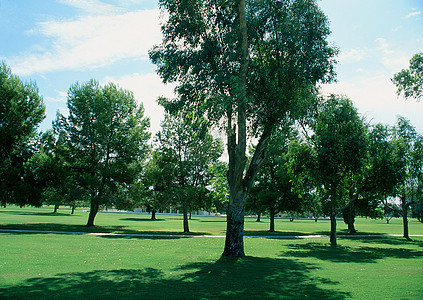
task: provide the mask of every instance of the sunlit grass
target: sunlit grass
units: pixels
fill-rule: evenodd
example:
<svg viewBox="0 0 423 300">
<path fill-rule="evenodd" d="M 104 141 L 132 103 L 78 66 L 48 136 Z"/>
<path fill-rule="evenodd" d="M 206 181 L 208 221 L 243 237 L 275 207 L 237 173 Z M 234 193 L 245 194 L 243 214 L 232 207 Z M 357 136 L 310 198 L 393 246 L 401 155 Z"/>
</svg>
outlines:
<svg viewBox="0 0 423 300">
<path fill-rule="evenodd" d="M 186 237 L 148 237 L 68 235 L 49 233 L 0 233 L 0 298 L 29 299 L 214 299 L 228 298 L 267 299 L 423 299 L 423 238 L 415 237 L 411 243 L 400 237 L 361 237 L 341 238 L 339 247 L 331 247 L 327 238 L 299 239 L 282 239 L 265 238 L 245 239 L 246 258 L 235 260 L 221 258 L 225 238 Z M 49 208 L 12 208 L 0 209 L 0 228 L 58 228 L 83 229 L 87 216 L 86 212 L 80 211 L 69 217 L 67 209 L 61 209 L 61 215 L 52 215 Z M 106 213 L 98 215 L 96 231 L 133 232 L 181 232 L 182 220 L 180 216 L 157 215 L 163 221 L 148 221 L 148 215 L 129 215 Z M 328 221 L 296 220 L 278 220 L 276 224 L 280 234 L 297 232 L 311 234 L 328 231 Z M 225 227 L 224 217 L 194 217 L 190 224 L 193 232 L 222 235 Z M 401 233 L 401 220 L 394 220 L 388 225 L 384 221 L 357 219 L 358 231 L 378 233 Z M 268 220 L 258 223 L 253 219 L 246 219 L 247 232 L 265 233 L 268 229 Z M 422 234 L 423 224 L 412 222 L 410 228 L 411 233 Z M 340 232 L 347 228 L 339 221 Z"/>
</svg>

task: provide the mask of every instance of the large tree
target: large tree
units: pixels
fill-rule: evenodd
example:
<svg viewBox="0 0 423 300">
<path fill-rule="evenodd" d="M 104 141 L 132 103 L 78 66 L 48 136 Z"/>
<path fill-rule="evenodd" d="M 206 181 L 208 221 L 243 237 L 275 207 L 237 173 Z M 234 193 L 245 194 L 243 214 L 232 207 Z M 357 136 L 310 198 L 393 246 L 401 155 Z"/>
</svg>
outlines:
<svg viewBox="0 0 423 300">
<path fill-rule="evenodd" d="M 12 74 L 10 69 L 4 62 L 0 62 L 0 200 L 3 206 L 7 203 L 17 203 L 21 205 L 30 204 L 39 204 L 38 199 L 34 193 L 36 185 L 34 176 L 25 165 L 36 150 L 36 144 L 37 130 L 38 126 L 45 116 L 45 108 L 42 98 L 39 94 L 36 84 L 32 82 L 28 83 L 23 82 L 19 77 Z"/>
<path fill-rule="evenodd" d="M 94 226 L 94 219 L 101 205 L 111 205 L 119 200 L 119 195 L 124 194 L 121 189 L 127 189 L 139 176 L 141 164 L 146 157 L 149 147 L 147 142 L 150 137 L 149 129 L 149 120 L 144 117 L 144 110 L 142 105 L 138 106 L 131 92 L 118 88 L 113 82 L 101 87 L 95 79 L 83 84 L 76 83 L 69 89 L 67 105 L 69 110 L 69 116 L 59 116 L 55 124 L 56 130 L 66 138 L 66 145 L 67 151 L 66 164 L 73 173 L 75 180 L 79 186 L 84 188 L 90 197 L 90 211 L 87 226 Z"/>
<path fill-rule="evenodd" d="M 394 75 L 392 82 L 397 86 L 397 95 L 404 94 L 404 98 L 414 98 L 419 101 L 423 98 L 423 53 L 417 53 L 412 57 L 410 61 L 410 65 L 408 69 L 404 69 Z"/>
<path fill-rule="evenodd" d="M 179 98 L 168 101 L 168 107 L 176 110 L 187 107 L 196 113 L 202 114 L 206 113 L 209 120 L 221 125 L 227 136 L 227 147 L 229 158 L 229 169 L 227 174 L 230 190 L 225 247 L 223 256 L 245 256 L 243 240 L 245 200 L 259 167 L 262 163 L 271 133 L 281 119 L 298 116 L 315 90 L 316 83 L 320 81 L 330 81 L 333 76 L 333 58 L 337 51 L 328 45 L 326 39 L 330 32 L 327 19 L 314 0 L 279 0 L 249 1 L 247 8 L 245 0 L 160 0 L 160 7 L 166 12 L 167 20 L 162 29 L 164 36 L 162 44 L 154 48 L 150 53 L 151 60 L 158 66 L 158 73 L 165 82 L 177 82 Z M 249 135 L 256 137 L 257 142 L 256 150 L 247 170 L 246 160 L 247 139 Z"/>
<path fill-rule="evenodd" d="M 207 192 L 206 187 L 208 185 L 212 175 L 209 171 L 209 165 L 218 160 L 222 152 L 222 148 L 221 141 L 213 137 L 209 131 L 208 124 L 204 118 L 194 118 L 189 114 L 182 112 L 175 115 L 166 114 L 163 122 L 161 131 L 157 135 L 157 150 L 160 154 L 162 158 L 158 161 L 159 169 L 163 172 L 167 174 L 166 185 L 162 187 L 166 195 L 173 200 L 174 205 L 181 209 L 183 213 L 183 228 L 184 232 L 189 232 L 188 214 L 195 209 L 204 209 L 206 205 L 202 202 L 206 199 Z"/>
</svg>

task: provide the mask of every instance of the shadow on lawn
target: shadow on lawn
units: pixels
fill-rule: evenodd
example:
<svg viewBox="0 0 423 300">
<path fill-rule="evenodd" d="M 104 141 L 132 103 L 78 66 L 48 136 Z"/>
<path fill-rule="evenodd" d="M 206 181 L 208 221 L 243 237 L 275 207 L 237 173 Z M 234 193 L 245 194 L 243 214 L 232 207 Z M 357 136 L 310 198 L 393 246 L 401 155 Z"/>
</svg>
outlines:
<svg viewBox="0 0 423 300">
<path fill-rule="evenodd" d="M 173 239 L 186 238 L 190 236 L 201 235 L 205 235 L 208 233 L 200 232 L 185 233 L 172 231 L 140 231 L 127 229 L 121 226 L 110 226 L 102 227 L 98 226 L 92 227 L 87 227 L 83 225 L 71 225 L 52 223 L 26 223 L 24 224 L 10 224 L 0 225 L 0 229 L 19 230 L 23 230 L 25 232 L 15 231 L 6 232 L 9 234 L 15 234 L 19 235 L 28 234 L 54 234 L 67 233 L 71 234 L 98 233 L 105 233 L 106 234 L 111 233 L 124 234 L 122 235 L 99 235 L 99 237 L 106 238 L 128 238 L 151 239 Z M 161 236 L 139 236 L 144 234 L 147 235 L 163 235 Z M 36 232 L 25 231 L 26 230 L 32 230 Z"/>
<path fill-rule="evenodd" d="M 303 299 L 308 297 L 313 299 L 342 299 L 349 298 L 351 294 L 336 290 L 337 283 L 327 279 L 310 276 L 310 272 L 315 266 L 286 259 L 247 257 L 242 259 L 221 259 L 215 262 L 186 264 L 168 273 L 156 268 L 136 269 L 104 270 L 58 274 L 52 277 L 38 278 L 30 278 L 16 286 L 0 288 L 0 298 L 26 299 L 30 298 L 69 299 L 114 299 L 118 298 L 129 299 L 220 299 L 224 298 L 261 299 Z"/>
<path fill-rule="evenodd" d="M 394 248 L 371 246 L 362 246 L 352 247 L 341 245 L 333 247 L 319 243 L 311 243 L 313 242 L 305 244 L 293 244 L 286 246 L 292 250 L 285 252 L 280 256 L 307 257 L 313 257 L 321 260 L 325 260 L 333 262 L 369 263 L 375 263 L 379 260 L 389 257 L 404 259 L 414 258 L 423 258 L 423 252 L 410 249 L 396 247 Z M 376 244 L 379 239 L 374 239 Z"/>
<path fill-rule="evenodd" d="M 119 220 L 126 221 L 141 221 L 152 222 L 161 221 L 165 221 L 165 219 L 161 219 L 155 218 L 157 219 L 145 218 L 122 218 Z"/>
</svg>

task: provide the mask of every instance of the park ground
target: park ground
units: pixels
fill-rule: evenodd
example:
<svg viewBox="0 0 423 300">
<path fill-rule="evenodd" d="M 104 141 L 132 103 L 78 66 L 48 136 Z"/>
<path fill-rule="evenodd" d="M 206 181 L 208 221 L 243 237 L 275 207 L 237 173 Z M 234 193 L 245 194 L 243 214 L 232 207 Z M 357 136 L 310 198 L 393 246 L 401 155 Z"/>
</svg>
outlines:
<svg viewBox="0 0 423 300">
<path fill-rule="evenodd" d="M 276 233 L 268 234 L 268 219 L 257 222 L 252 218 L 246 218 L 245 229 L 247 235 L 261 238 L 245 238 L 245 249 L 247 257 L 240 259 L 224 259 L 220 256 L 223 250 L 224 237 L 198 237 L 198 235 L 224 236 L 226 221 L 223 217 L 194 217 L 190 222 L 191 236 L 181 236 L 182 216 L 158 215 L 158 220 L 152 222 L 147 215 L 115 213 L 99 213 L 95 221 L 96 228 L 84 228 L 88 216 L 87 212 L 78 209 L 73 216 L 66 207 L 54 215 L 52 207 L 32 208 L 10 207 L 0 209 L 0 229 L 21 231 L 0 232 L 0 299 L 7 299 L 189 299 L 308 299 L 423 299 L 423 236 L 414 236 L 410 242 L 399 236 L 379 236 L 383 234 L 402 234 L 401 219 L 394 219 L 388 224 L 383 220 L 357 218 L 356 225 L 359 235 L 347 235 L 339 239 L 338 247 L 330 247 L 328 237 L 279 239 L 283 236 L 325 235 L 329 233 L 329 222 L 298 219 L 293 222 L 282 218 L 276 221 Z M 423 225 L 410 218 L 410 235 L 423 235 Z M 89 235 L 56 233 L 54 231 L 81 232 L 119 233 L 126 235 Z M 339 234 L 347 234 L 346 225 L 338 221 Z M 153 236 L 138 236 L 146 233 Z"/>
</svg>

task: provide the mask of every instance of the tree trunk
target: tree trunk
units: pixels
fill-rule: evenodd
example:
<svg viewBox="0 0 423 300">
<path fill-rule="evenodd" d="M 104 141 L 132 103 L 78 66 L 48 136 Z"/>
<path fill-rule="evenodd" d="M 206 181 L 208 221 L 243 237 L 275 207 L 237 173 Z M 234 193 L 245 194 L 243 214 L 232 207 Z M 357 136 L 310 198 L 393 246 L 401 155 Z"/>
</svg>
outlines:
<svg viewBox="0 0 423 300">
<path fill-rule="evenodd" d="M 88 221 L 86 225 L 88 227 L 93 227 L 94 225 L 94 220 L 97 213 L 99 209 L 99 204 L 95 199 L 91 199 L 91 204 L 89 216 Z"/>
<path fill-rule="evenodd" d="M 403 224 L 403 237 L 410 241 L 411 241 L 411 238 L 409 237 L 408 222 L 408 218 L 407 214 L 408 206 L 405 199 L 402 198 L 401 201 L 402 210 Z"/>
<path fill-rule="evenodd" d="M 71 207 L 71 214 L 74 214 L 76 206 L 74 203 Z"/>
<path fill-rule="evenodd" d="M 353 206 L 352 204 L 348 206 L 343 210 L 343 214 L 344 222 L 348 225 L 348 229 L 350 233 L 356 233 L 356 230 L 354 225 L 355 219 L 355 215 Z"/>
<path fill-rule="evenodd" d="M 261 222 L 261 215 L 260 211 L 257 215 L 256 223 L 257 222 Z"/>
<path fill-rule="evenodd" d="M 186 200 L 183 200 L 183 227 L 184 233 L 189 233 L 188 214 L 188 210 L 187 207 Z"/>
<path fill-rule="evenodd" d="M 330 235 L 330 242 L 332 246 L 336 246 L 337 244 L 336 227 L 336 216 L 333 210 L 333 208 L 330 217 L 331 228 Z"/>
<path fill-rule="evenodd" d="M 151 220 L 156 220 L 156 211 L 157 210 L 153 209 L 151 211 Z"/>
<path fill-rule="evenodd" d="M 245 204 L 246 194 L 242 193 L 236 194 L 236 198 L 231 201 L 230 202 L 227 215 L 227 227 L 226 232 L 225 247 L 224 251 L 222 255 L 230 257 L 245 257 L 244 248 L 243 238 L 244 230 L 244 224 Z"/>
<path fill-rule="evenodd" d="M 270 212 L 270 223 L 269 232 L 274 232 L 275 230 L 275 212 L 276 211 L 272 210 Z"/>
<path fill-rule="evenodd" d="M 59 208 L 59 204 L 56 203 L 54 206 L 54 210 L 53 213 L 57 213 L 57 212 Z"/>
</svg>

